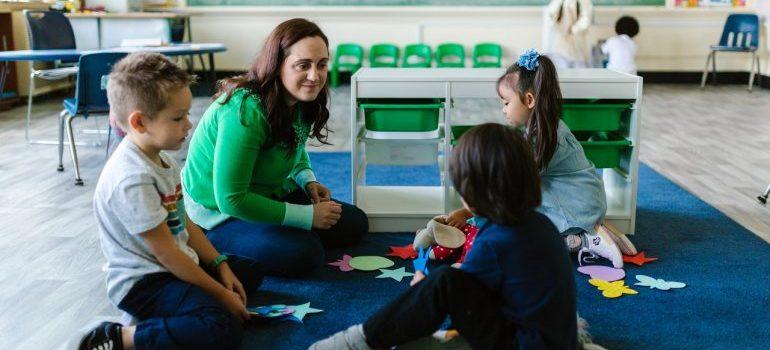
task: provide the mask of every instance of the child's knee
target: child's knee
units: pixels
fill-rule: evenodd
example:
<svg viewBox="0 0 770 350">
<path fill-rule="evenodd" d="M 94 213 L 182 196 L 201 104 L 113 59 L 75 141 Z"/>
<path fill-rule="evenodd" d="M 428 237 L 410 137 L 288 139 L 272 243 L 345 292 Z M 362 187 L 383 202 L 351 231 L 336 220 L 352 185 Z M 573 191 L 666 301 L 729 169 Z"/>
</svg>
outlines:
<svg viewBox="0 0 770 350">
<path fill-rule="evenodd" d="M 442 287 L 452 288 L 452 286 L 463 285 L 474 282 L 473 277 L 464 271 L 460 269 L 445 265 L 436 268 L 430 272 L 429 278 Z"/>
<path fill-rule="evenodd" d="M 205 318 L 208 325 L 208 341 L 201 342 L 201 345 L 207 345 L 201 348 L 236 349 L 239 347 L 243 337 L 243 326 L 238 319 L 223 308 L 219 308 L 218 310 L 209 312 Z"/>
<path fill-rule="evenodd" d="M 431 271 L 430 272 L 430 277 L 435 280 L 439 282 L 445 282 L 450 281 L 456 279 L 458 275 L 463 272 L 458 269 L 443 265 L 445 266 L 440 266 Z"/>
</svg>

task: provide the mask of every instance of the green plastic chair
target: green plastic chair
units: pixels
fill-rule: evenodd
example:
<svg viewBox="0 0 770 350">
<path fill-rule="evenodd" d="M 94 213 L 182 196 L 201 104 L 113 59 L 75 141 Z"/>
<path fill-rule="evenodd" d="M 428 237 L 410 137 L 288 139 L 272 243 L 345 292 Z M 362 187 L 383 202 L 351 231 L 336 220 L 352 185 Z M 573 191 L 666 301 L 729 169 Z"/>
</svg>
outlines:
<svg viewBox="0 0 770 350">
<path fill-rule="evenodd" d="M 498 68 L 502 67 L 502 48 L 499 44 L 491 43 L 481 43 L 474 46 L 473 55 L 473 68 Z"/>
<path fill-rule="evenodd" d="M 402 65 L 402 67 L 407 68 L 430 68 L 432 64 L 432 51 L 429 45 L 423 44 L 410 44 L 405 47 Z"/>
<path fill-rule="evenodd" d="M 438 45 L 436 52 L 437 67 L 442 68 L 461 68 L 465 67 L 465 49 L 461 44 L 455 43 L 445 43 Z"/>
<path fill-rule="evenodd" d="M 334 61 L 330 73 L 331 77 L 330 84 L 333 88 L 339 85 L 339 72 L 351 72 L 351 74 L 355 73 L 362 66 L 364 50 L 361 45 L 350 43 L 346 43 L 337 45 Z"/>
<path fill-rule="evenodd" d="M 369 57 L 371 67 L 384 67 L 393 68 L 397 67 L 398 63 L 399 53 L 399 48 L 395 45 L 382 43 L 384 44 L 377 44 L 372 46 L 370 50 Z"/>
</svg>

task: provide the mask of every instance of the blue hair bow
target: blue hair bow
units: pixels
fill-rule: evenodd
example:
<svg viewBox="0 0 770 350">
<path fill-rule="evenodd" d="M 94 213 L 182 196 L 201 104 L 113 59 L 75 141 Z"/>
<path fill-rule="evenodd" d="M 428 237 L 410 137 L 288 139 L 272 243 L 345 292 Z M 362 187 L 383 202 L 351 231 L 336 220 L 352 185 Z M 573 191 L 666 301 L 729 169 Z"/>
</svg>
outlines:
<svg viewBox="0 0 770 350">
<path fill-rule="evenodd" d="M 537 58 L 541 55 L 533 49 L 529 49 L 523 53 L 519 56 L 517 61 L 517 65 L 531 71 L 535 70 L 539 65 Z"/>
</svg>

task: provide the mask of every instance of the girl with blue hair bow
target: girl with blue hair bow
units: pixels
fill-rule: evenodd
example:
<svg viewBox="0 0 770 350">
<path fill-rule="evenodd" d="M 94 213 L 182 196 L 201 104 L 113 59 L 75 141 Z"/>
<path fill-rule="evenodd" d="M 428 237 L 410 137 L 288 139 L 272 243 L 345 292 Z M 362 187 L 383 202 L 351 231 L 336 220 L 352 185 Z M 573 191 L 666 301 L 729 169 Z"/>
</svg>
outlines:
<svg viewBox="0 0 770 350">
<path fill-rule="evenodd" d="M 498 80 L 497 89 L 503 104 L 503 111 L 508 122 L 515 127 L 523 129 L 524 135 L 532 149 L 541 180 L 542 202 L 537 211 L 547 216 L 562 237 L 570 252 L 578 252 L 578 261 L 585 254 L 603 257 L 611 261 L 614 266 L 619 268 L 623 266 L 621 251 L 631 255 L 636 254 L 636 247 L 621 233 L 616 233 L 603 221 L 606 210 L 606 200 L 603 183 L 594 166 L 586 157 L 581 145 L 560 117 L 562 113 L 562 98 L 555 66 L 551 60 L 533 50 L 527 50 Z M 578 316 L 578 332 L 580 346 L 585 349 L 597 349 L 586 329 L 588 324 Z M 449 214 L 447 224 L 458 227 L 473 215 L 463 208 Z"/>
<path fill-rule="evenodd" d="M 571 252 L 579 252 L 578 257 L 586 253 L 600 256 L 611 261 L 615 268 L 623 267 L 621 249 L 628 254 L 636 254 L 636 248 L 621 232 L 616 234 L 603 223 L 607 206 L 603 183 L 594 166 L 586 157 L 581 145 L 560 117 L 562 113 L 562 97 L 555 67 L 551 60 L 531 49 L 522 54 L 518 59 L 498 80 L 498 93 L 502 100 L 505 117 L 514 127 L 523 128 L 525 136 L 533 149 L 535 158 L 541 177 L 542 203 L 538 210 L 549 218 L 563 237 Z M 457 227 L 472 216 L 468 211 L 461 209 L 450 214 L 447 223 Z"/>
</svg>

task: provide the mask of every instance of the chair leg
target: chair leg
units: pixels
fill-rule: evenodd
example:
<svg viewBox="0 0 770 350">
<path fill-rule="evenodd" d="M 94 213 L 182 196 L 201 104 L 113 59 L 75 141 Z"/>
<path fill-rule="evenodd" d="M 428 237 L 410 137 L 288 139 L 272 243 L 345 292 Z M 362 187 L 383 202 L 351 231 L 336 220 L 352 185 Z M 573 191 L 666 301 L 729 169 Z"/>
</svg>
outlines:
<svg viewBox="0 0 770 350">
<path fill-rule="evenodd" d="M 203 55 L 204 54 L 198 54 L 198 58 L 201 65 L 201 67 L 202 71 L 206 71 L 205 66 Z M 194 59 L 193 61 L 193 69 L 194 67 Z"/>
<path fill-rule="evenodd" d="M 111 141 L 112 129 L 112 125 L 108 120 L 108 129 L 107 142 L 105 152 L 105 159 L 106 161 L 109 157 L 110 145 Z"/>
<path fill-rule="evenodd" d="M 332 69 L 331 69 L 329 73 L 330 75 L 330 87 L 334 88 L 338 86 L 339 84 L 339 72 L 337 68 L 336 67 Z"/>
<path fill-rule="evenodd" d="M 65 118 L 67 112 L 66 110 L 62 110 L 59 115 L 59 119 L 58 150 L 58 164 L 57 171 L 61 172 L 64 170 L 63 163 L 63 156 L 64 140 Z"/>
<path fill-rule="evenodd" d="M 709 64 L 713 54 L 713 51 L 708 54 L 701 81 L 701 89 L 705 89 L 706 80 L 707 80 Z"/>
<path fill-rule="evenodd" d="M 767 199 L 770 194 L 770 185 L 768 185 L 768 186 L 765 190 L 762 195 L 758 196 L 757 197 L 757 198 L 761 204 L 766 204 Z"/>
<path fill-rule="evenodd" d="M 715 87 L 717 85 L 717 81 L 716 58 L 716 51 L 713 51 L 712 56 L 712 83 Z"/>
<path fill-rule="evenodd" d="M 29 143 L 31 143 L 30 135 L 29 135 L 31 124 L 31 117 L 33 98 L 34 86 L 35 78 L 35 74 L 34 72 L 30 74 L 29 82 L 29 86 L 27 106 L 26 122 L 25 135 L 25 140 Z"/>
<path fill-rule="evenodd" d="M 84 185 L 83 181 L 81 178 L 78 160 L 77 156 L 76 145 L 74 139 L 74 134 L 72 126 L 72 121 L 76 116 L 70 114 L 67 118 L 67 131 L 68 137 L 70 144 L 70 149 L 75 171 L 75 185 L 80 186 Z"/>
<path fill-rule="evenodd" d="M 755 74 L 755 69 L 754 69 L 756 61 L 756 53 L 752 51 L 752 62 L 749 79 L 748 92 L 752 92 Z"/>
<path fill-rule="evenodd" d="M 756 74 L 758 85 L 761 89 L 762 87 L 762 78 L 760 66 L 760 59 L 759 55 L 756 55 L 755 58 L 757 67 L 756 72 Z"/>
</svg>

